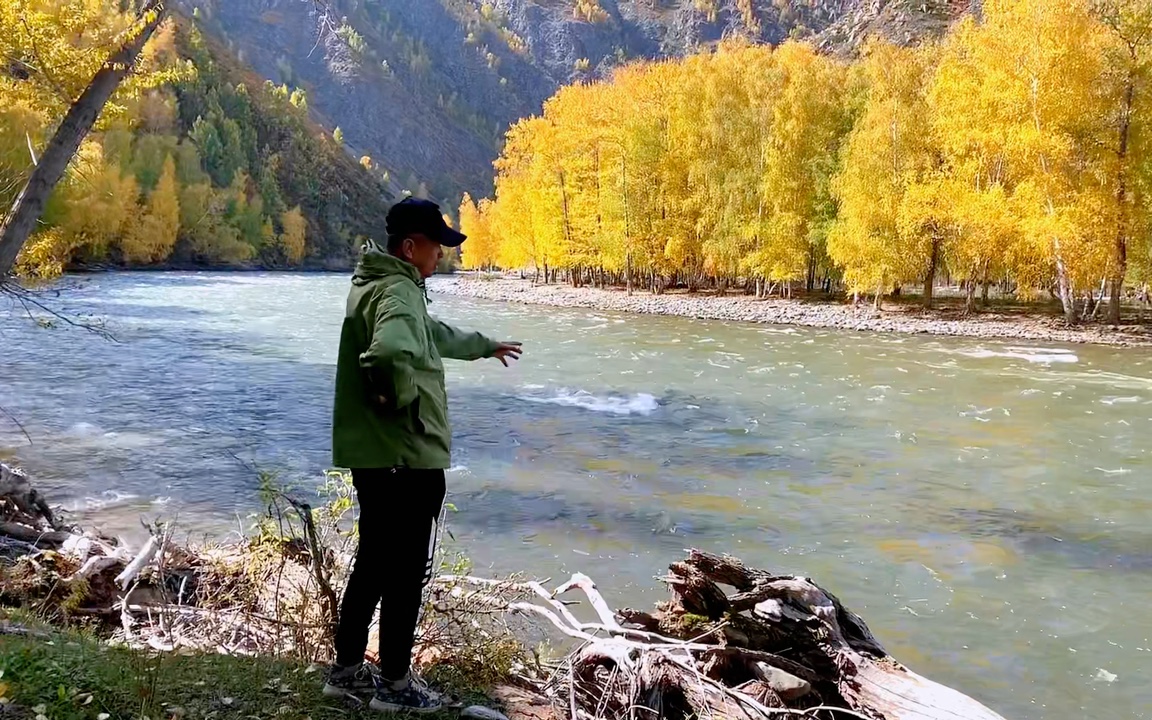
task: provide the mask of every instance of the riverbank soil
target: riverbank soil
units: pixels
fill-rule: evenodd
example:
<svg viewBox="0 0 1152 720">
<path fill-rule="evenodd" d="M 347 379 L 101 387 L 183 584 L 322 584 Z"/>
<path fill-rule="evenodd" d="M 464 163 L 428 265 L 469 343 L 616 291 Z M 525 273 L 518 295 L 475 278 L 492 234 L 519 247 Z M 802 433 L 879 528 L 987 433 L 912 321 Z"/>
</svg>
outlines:
<svg viewBox="0 0 1152 720">
<path fill-rule="evenodd" d="M 660 294 L 637 290 L 630 294 L 623 289 L 576 288 L 565 284 L 541 285 L 515 277 L 475 274 L 459 274 L 432 279 L 431 290 L 442 294 L 559 307 L 579 307 L 606 311 L 886 333 L 917 334 L 1040 342 L 1087 343 L 1120 346 L 1152 346 L 1152 312 L 1141 321 L 1135 308 L 1124 317 L 1132 323 L 1114 327 L 1095 322 L 1069 327 L 1060 315 L 1057 305 L 1050 303 L 1022 303 L 1010 298 L 997 298 L 975 312 L 965 312 L 965 298 L 938 294 L 933 309 L 927 311 L 913 294 L 884 299 L 879 310 L 870 302 L 853 303 L 821 294 L 783 298 L 757 298 L 740 292 L 691 294 L 684 290 L 673 290 Z"/>
</svg>

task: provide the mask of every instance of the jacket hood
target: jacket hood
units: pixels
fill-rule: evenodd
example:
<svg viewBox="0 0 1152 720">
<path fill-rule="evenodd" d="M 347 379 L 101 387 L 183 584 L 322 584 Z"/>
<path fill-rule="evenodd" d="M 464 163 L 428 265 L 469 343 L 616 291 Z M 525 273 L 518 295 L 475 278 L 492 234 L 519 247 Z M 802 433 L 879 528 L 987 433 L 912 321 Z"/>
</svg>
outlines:
<svg viewBox="0 0 1152 720">
<path fill-rule="evenodd" d="M 393 275 L 399 275 L 410 279 L 419 286 L 423 285 L 419 272 L 413 265 L 395 257 L 387 252 L 373 241 L 368 241 L 365 245 L 360 259 L 357 264 L 353 274 L 352 281 L 354 285 L 363 285 L 374 280 Z"/>
</svg>

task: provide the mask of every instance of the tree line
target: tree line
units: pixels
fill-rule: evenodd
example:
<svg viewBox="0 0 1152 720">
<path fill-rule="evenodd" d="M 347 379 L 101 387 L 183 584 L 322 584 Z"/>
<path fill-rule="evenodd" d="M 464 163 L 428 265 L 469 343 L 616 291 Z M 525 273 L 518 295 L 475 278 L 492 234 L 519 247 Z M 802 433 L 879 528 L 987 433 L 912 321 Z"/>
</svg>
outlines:
<svg viewBox="0 0 1152 720">
<path fill-rule="evenodd" d="M 72 264 L 236 266 L 252 264 L 282 268 L 350 262 L 358 237 L 370 235 L 385 211 L 384 191 L 378 180 L 308 118 L 306 93 L 263 81 L 202 35 L 191 18 L 171 17 L 159 23 L 108 102 L 93 109 L 98 118 L 90 133 L 84 129 L 62 175 L 53 185 L 17 260 L 16 271 L 27 276 L 53 277 Z M 67 121 L 131 35 L 143 12 L 129 3 L 77 3 L 64 0 L 14 0 L 0 8 L 0 203 L 17 208 L 39 166 L 39 150 L 50 151 Z"/>
<path fill-rule="evenodd" d="M 546 102 L 542 113 L 512 125 L 496 167 L 495 198 L 461 203 L 460 222 L 471 238 L 462 255 L 466 267 L 534 268 L 547 281 L 562 275 L 576 284 L 645 284 L 658 292 L 670 286 L 725 288 L 738 283 L 756 292 L 800 287 L 879 296 L 907 285 L 922 285 L 925 304 L 932 305 L 933 289 L 944 275 L 967 288 L 967 307 L 992 284 L 1021 298 L 1054 297 L 1070 322 L 1103 314 L 1118 323 L 1124 292 L 1145 290 L 1152 275 L 1152 4 L 1144 0 L 985 0 L 981 16 L 962 19 L 944 38 L 910 48 L 872 40 L 852 62 L 819 54 L 811 45 L 790 41 L 774 49 L 731 40 L 702 55 L 622 67 L 609 81 L 567 86 Z"/>
</svg>

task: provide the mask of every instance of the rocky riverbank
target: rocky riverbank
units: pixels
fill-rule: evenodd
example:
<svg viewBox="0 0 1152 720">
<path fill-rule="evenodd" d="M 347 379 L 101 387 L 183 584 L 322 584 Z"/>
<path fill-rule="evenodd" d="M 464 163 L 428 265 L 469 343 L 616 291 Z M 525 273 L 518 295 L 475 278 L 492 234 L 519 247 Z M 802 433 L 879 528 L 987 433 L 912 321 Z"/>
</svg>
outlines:
<svg viewBox="0 0 1152 720">
<path fill-rule="evenodd" d="M 720 297 L 703 294 L 672 293 L 659 295 L 638 291 L 631 295 L 619 289 L 572 288 L 568 285 L 534 285 L 531 281 L 514 278 L 459 274 L 434 278 L 430 289 L 441 294 L 549 306 L 718 320 L 885 333 L 922 334 L 989 339 L 1128 346 L 1152 346 L 1152 333 L 1147 325 L 1132 325 L 1115 328 L 1103 325 L 1067 326 L 1059 316 L 1030 310 L 986 311 L 966 317 L 956 307 L 925 312 L 919 305 L 887 302 L 879 312 L 869 304 L 853 305 L 841 302 L 773 299 L 757 299 L 744 295 Z"/>
</svg>

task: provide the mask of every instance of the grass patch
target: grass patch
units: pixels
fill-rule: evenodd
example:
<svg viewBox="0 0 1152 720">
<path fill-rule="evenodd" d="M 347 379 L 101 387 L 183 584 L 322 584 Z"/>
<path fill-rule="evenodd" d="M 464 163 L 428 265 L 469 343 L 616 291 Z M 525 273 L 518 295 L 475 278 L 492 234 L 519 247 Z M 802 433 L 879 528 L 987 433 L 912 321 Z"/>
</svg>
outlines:
<svg viewBox="0 0 1152 720">
<path fill-rule="evenodd" d="M 0 696 L 9 702 L 0 708 L 0 719 L 61 720 L 250 720 L 257 718 L 328 720 L 381 717 L 366 708 L 359 709 L 321 695 L 325 669 L 316 666 L 261 657 L 238 657 L 202 654 L 149 653 L 108 645 L 85 633 L 55 630 L 18 617 L 12 621 L 37 635 L 0 634 Z M 472 694 L 464 699 L 466 703 L 489 704 L 485 698 Z M 432 718 L 454 718 L 458 713 L 447 711 L 426 716 Z"/>
</svg>

